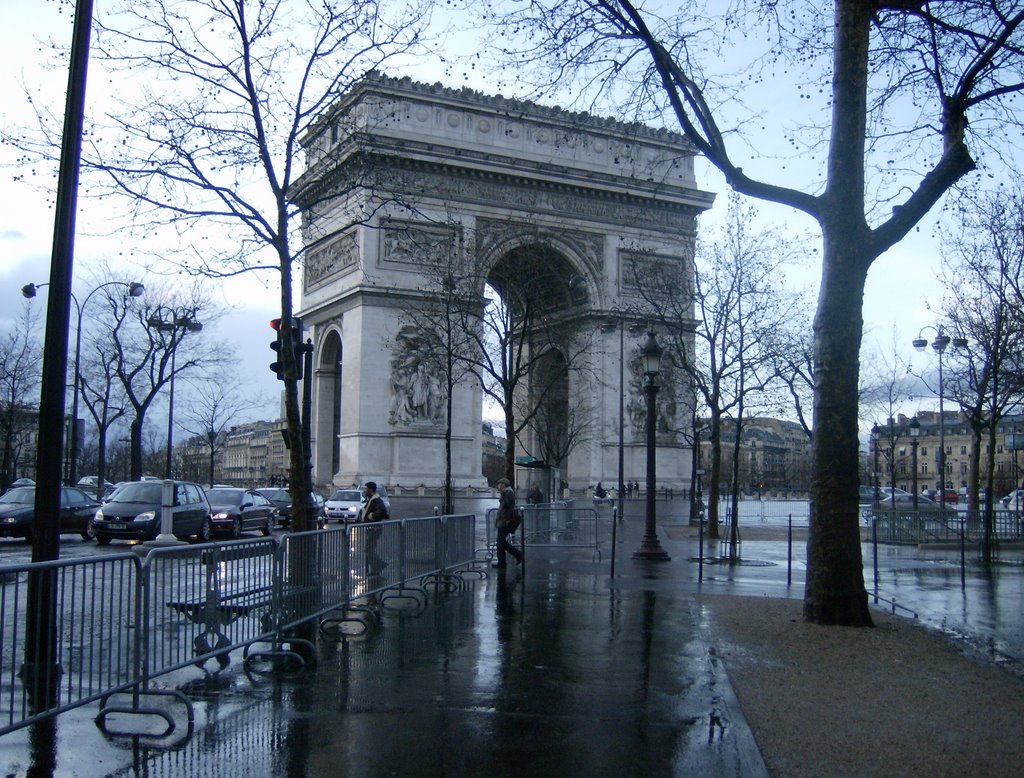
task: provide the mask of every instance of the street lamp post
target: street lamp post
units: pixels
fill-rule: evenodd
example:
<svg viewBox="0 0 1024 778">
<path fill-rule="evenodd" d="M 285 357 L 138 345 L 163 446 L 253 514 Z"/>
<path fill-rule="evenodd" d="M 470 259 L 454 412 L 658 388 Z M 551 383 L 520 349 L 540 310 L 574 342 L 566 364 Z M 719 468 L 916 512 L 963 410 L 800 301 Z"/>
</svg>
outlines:
<svg viewBox="0 0 1024 778">
<path fill-rule="evenodd" d="M 917 457 L 920 432 L 920 424 L 916 416 L 911 419 L 908 426 L 911 439 L 912 469 L 912 481 L 913 507 L 914 511 L 918 511 L 918 461 Z"/>
<path fill-rule="evenodd" d="M 873 455 L 874 459 L 873 476 L 874 474 L 874 501 L 876 510 L 880 501 L 880 479 L 881 475 L 879 463 L 879 444 L 880 430 L 879 426 L 876 422 L 872 428 L 872 440 L 874 447 Z"/>
<path fill-rule="evenodd" d="M 81 304 L 72 292 L 71 296 L 76 308 L 76 331 L 73 384 L 72 421 L 71 427 L 68 481 L 71 486 L 77 485 L 77 460 L 80 447 L 78 427 L 79 398 L 81 390 L 81 374 L 80 367 L 83 320 L 85 308 L 92 296 L 103 288 L 118 285 L 127 287 L 130 297 L 140 297 L 146 289 L 142 283 L 136 282 L 110 281 L 99 285 L 90 291 Z M 21 288 L 23 297 L 30 299 L 36 296 L 39 289 L 49 284 L 47 283 L 38 284 L 30 283 Z M 97 475 L 97 497 L 102 495 L 103 483 Z"/>
<path fill-rule="evenodd" d="M 645 533 L 640 546 L 633 554 L 633 558 L 650 560 L 667 561 L 670 557 L 660 544 L 656 530 L 656 405 L 655 400 L 659 388 L 656 379 L 660 371 L 660 365 L 663 349 L 657 341 L 654 333 L 651 329 L 641 350 L 644 372 L 646 379 L 644 390 L 647 398 L 647 415 L 646 422 L 647 444 L 646 505 Z"/>
<path fill-rule="evenodd" d="M 963 338 L 954 338 L 945 333 L 943 326 L 934 327 L 928 326 L 921 329 L 917 338 L 912 341 L 912 345 L 919 351 L 923 351 L 928 345 L 928 340 L 921 336 L 925 331 L 930 329 L 936 333 L 934 340 L 931 342 L 931 346 L 938 356 L 938 383 L 940 443 L 938 461 L 938 466 L 940 477 L 939 485 L 940 499 L 944 502 L 946 485 L 944 396 L 943 381 L 943 355 L 951 343 L 955 348 L 963 348 L 967 346 L 967 340 Z"/>
<path fill-rule="evenodd" d="M 171 365 L 169 395 L 168 424 L 166 451 L 166 462 L 164 478 L 169 481 L 172 476 L 173 427 L 174 392 L 176 369 L 176 356 L 177 346 L 188 332 L 200 332 L 204 326 L 192 316 L 184 315 L 175 316 L 170 322 L 156 315 L 150 317 L 147 322 L 150 327 L 162 333 L 170 333 Z M 176 334 L 181 329 L 181 336 L 176 339 Z"/>
</svg>

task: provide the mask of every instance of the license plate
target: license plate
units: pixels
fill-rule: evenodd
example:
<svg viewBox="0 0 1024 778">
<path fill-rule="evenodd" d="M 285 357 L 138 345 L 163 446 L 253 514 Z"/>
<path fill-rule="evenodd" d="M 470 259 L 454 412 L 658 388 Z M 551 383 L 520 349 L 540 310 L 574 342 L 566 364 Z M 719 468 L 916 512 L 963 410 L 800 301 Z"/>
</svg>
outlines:
<svg viewBox="0 0 1024 778">
<path fill-rule="evenodd" d="M 125 529 L 126 524 L 122 523 L 111 523 L 110 525 L 112 529 L 121 530 Z"/>
</svg>

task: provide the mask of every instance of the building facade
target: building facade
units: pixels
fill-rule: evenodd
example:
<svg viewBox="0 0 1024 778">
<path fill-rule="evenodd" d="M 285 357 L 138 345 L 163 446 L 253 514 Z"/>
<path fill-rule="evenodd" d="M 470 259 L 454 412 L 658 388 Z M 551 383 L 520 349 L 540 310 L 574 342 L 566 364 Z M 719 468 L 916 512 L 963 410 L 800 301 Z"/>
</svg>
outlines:
<svg viewBox="0 0 1024 778">
<path fill-rule="evenodd" d="M 988 440 L 987 433 L 983 433 L 980 448 L 976 448 L 973 432 L 965 417 L 959 412 L 947 411 L 941 425 L 938 412 L 918 412 L 919 431 L 916 437 L 912 433 L 911 417 L 901 414 L 884 425 L 876 425 L 872 428 L 866 467 L 869 481 L 874 476 L 879 485 L 894 485 L 907 491 L 913 491 L 915 469 L 918 490 L 942 488 L 960 490 L 968 486 L 973 455 L 978 457 L 980 472 L 979 487 L 984 487 L 986 480 L 985 466 L 993 444 Z M 1018 453 L 1024 446 L 1024 414 L 1004 416 L 997 424 L 994 446 L 994 488 L 997 499 L 1020 484 L 1024 459 Z M 940 442 L 944 440 L 945 450 L 945 478 L 940 477 Z"/>
</svg>

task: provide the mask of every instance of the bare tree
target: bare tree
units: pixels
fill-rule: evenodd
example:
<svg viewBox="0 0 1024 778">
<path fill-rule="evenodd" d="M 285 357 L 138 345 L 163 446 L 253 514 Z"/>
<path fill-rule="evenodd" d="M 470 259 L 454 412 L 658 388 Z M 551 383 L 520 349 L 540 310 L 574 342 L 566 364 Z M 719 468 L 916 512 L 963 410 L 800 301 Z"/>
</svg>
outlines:
<svg viewBox="0 0 1024 778">
<path fill-rule="evenodd" d="M 962 211 L 962 227 L 945 235 L 946 295 L 941 308 L 950 330 L 966 341 L 966 347 L 950 349 L 947 353 L 949 364 L 946 382 L 972 431 L 968 485 L 969 509 L 978 509 L 978 486 L 983 464 L 986 492 L 982 554 L 984 561 L 991 561 L 993 548 L 993 505 L 997 425 L 1009 409 L 1021 402 L 1024 391 L 1024 296 L 1024 194 L 1019 189 L 1009 193 L 997 193 L 984 198 Z M 984 463 L 980 460 L 984 435 L 987 452 Z"/>
<path fill-rule="evenodd" d="M 428 373 L 441 378 L 441 399 L 444 403 L 445 471 L 442 486 L 442 510 L 444 514 L 454 513 L 454 502 L 452 476 L 452 433 L 454 392 L 461 382 L 474 375 L 471 367 L 477 343 L 465 326 L 469 311 L 477 309 L 481 304 L 476 276 L 469 269 L 459 233 L 448 224 L 437 231 L 423 230 L 409 230 L 404 238 L 416 249 L 424 282 L 405 307 L 405 325 L 400 333 L 401 347 L 395 358 L 400 361 L 410 358 L 422 361 Z"/>
<path fill-rule="evenodd" d="M 91 74 L 103 69 L 111 80 L 130 74 L 87 128 L 82 164 L 94 194 L 122 196 L 133 224 L 146 235 L 160 234 L 159 260 L 170 257 L 186 271 L 219 277 L 262 269 L 279 274 L 284 346 L 281 351 L 292 484 L 307 482 L 300 425 L 297 367 L 302 352 L 292 332 L 294 273 L 302 255 L 297 243 L 299 213 L 315 221 L 326 201 L 345 202 L 349 193 L 366 191 L 360 163 L 346 167 L 352 177 L 316 193 L 300 184 L 302 144 L 338 130 L 329 112 L 365 73 L 421 46 L 432 0 L 394 4 L 371 0 L 273 0 L 256 3 L 237 0 L 123 1 L 96 17 Z M 60 145 L 59 120 L 40 114 L 40 132 L 5 135 L 33 160 L 55 161 Z M 293 489 L 293 525 L 298 531 L 309 527 L 303 490 Z M 351 213 L 353 224 L 369 214 Z"/>
<path fill-rule="evenodd" d="M 152 285 L 148 288 L 144 301 L 106 292 L 104 318 L 108 324 L 107 331 L 112 348 L 111 358 L 114 370 L 131 411 L 130 430 L 131 453 L 130 478 L 137 481 L 143 471 L 143 429 L 146 415 L 164 387 L 175 377 L 198 370 L 211 370 L 224 362 L 224 356 L 221 350 L 211 345 L 206 337 L 196 331 L 198 326 L 213 323 L 218 314 L 197 282 L 189 289 L 165 292 Z"/>
<path fill-rule="evenodd" d="M 2 452 L 0 456 L 0 491 L 5 490 L 18 476 L 18 465 L 21 460 L 21 451 L 28 433 L 35 428 L 37 419 L 41 353 L 39 345 L 34 336 L 36 317 L 29 305 L 25 303 L 20 315 L 6 335 L 0 341 L 0 434 L 2 438 Z"/>
<path fill-rule="evenodd" d="M 732 460 L 730 550 L 737 551 L 739 450 L 745 410 L 775 379 L 774 333 L 781 327 L 787 315 L 781 288 L 786 264 L 795 256 L 794 244 L 771 229 L 755 230 L 756 209 L 732 198 L 728 219 L 716 239 L 700 241 L 695 272 L 688 263 L 645 262 L 633 264 L 634 283 L 647 305 L 663 324 L 672 343 L 666 354 L 689 379 L 708 414 L 708 439 L 710 443 L 708 526 L 709 537 L 719 537 L 718 500 L 722 490 L 723 420 L 731 416 L 735 422 L 731 453 Z"/>
<path fill-rule="evenodd" d="M 108 331 L 87 345 L 79 371 L 81 400 L 97 425 L 97 476 L 96 493 L 97 499 L 102 498 L 106 473 L 107 437 L 110 429 L 126 415 L 129 407 L 126 396 L 117 376 L 118 353 Z M 125 318 L 111 318 L 113 328 L 123 327 Z"/>
<path fill-rule="evenodd" d="M 490 279 L 493 293 L 485 305 L 463 310 L 464 329 L 474 340 L 474 348 L 461 356 L 479 381 L 484 394 L 492 399 L 503 411 L 506 435 L 505 475 L 513 483 L 517 440 L 557 392 L 565 387 L 568 373 L 589 370 L 590 340 L 571 322 L 573 291 L 561 271 L 549 268 L 543 256 L 521 258 L 493 271 Z M 544 369 L 558 363 L 560 370 Z"/>
<path fill-rule="evenodd" d="M 239 384 L 218 378 L 201 380 L 193 376 L 189 382 L 194 390 L 194 395 L 189 405 L 189 410 L 181 426 L 183 430 L 201 439 L 209 449 L 208 482 L 212 488 L 215 482 L 215 469 L 216 455 L 228 429 L 233 426 L 239 415 L 259 405 L 259 400 L 245 395 Z"/>
<path fill-rule="evenodd" d="M 667 19 L 628 0 L 535 0 L 501 22 L 510 35 L 529 32 L 514 42 L 497 41 L 500 50 L 516 49 L 518 69 L 542 59 L 548 65 L 546 85 L 571 88 L 588 106 L 617 104 L 620 113 L 659 120 L 668 116 L 736 191 L 802 210 L 816 220 L 822 232 L 823 264 L 815 324 L 815 392 L 812 500 L 804 613 L 811 622 L 871 625 L 863 576 L 856 497 L 858 478 L 857 384 L 859 347 L 863 332 L 862 303 L 867 274 L 874 260 L 905 237 L 946 193 L 977 166 L 975 155 L 1017 135 L 1000 129 L 1021 124 L 1013 101 L 1024 87 L 1024 59 L 1021 55 L 1023 8 L 1014 0 L 964 0 L 960 2 L 837 0 L 830 4 L 756 1 L 693 7 L 689 4 Z M 773 183 L 746 172 L 737 147 L 778 125 L 806 162 L 820 162 L 820 172 L 804 191 L 793 186 L 789 168 Z M 759 97 L 765 73 L 794 81 L 810 113 L 795 121 L 788 103 L 779 117 L 742 110 Z M 731 82 L 709 75 L 717 62 L 749 62 Z M 754 42 L 766 40 L 765 51 L 751 54 Z"/>
</svg>

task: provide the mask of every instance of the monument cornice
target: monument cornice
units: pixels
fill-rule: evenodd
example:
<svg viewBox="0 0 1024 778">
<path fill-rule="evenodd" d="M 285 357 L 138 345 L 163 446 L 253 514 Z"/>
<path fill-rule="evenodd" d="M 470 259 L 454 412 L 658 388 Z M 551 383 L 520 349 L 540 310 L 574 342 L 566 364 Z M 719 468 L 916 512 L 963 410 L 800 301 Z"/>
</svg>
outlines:
<svg viewBox="0 0 1024 778">
<path fill-rule="evenodd" d="M 359 182 L 370 190 L 386 191 L 413 201 L 431 200 L 485 206 L 500 204 L 527 214 L 587 220 L 597 223 L 661 229 L 692 237 L 695 233 L 694 218 L 709 207 L 713 198 L 698 190 L 662 186 L 652 183 L 633 183 L 628 192 L 615 189 L 610 181 L 563 180 L 553 173 L 545 175 L 524 175 L 511 166 L 501 171 L 402 156 L 369 154 L 358 157 L 332 168 L 315 181 L 307 181 L 299 197 L 308 202 L 330 198 L 333 192 Z"/>
</svg>

